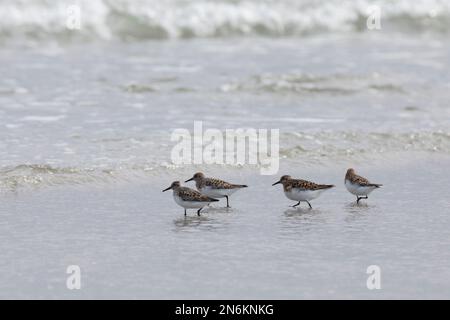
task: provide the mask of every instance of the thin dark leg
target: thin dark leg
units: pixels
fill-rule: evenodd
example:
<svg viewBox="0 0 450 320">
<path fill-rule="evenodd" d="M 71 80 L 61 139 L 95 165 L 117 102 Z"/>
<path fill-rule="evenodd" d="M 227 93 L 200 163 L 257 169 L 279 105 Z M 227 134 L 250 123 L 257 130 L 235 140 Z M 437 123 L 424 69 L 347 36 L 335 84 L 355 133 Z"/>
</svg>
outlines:
<svg viewBox="0 0 450 320">
<path fill-rule="evenodd" d="M 184 209 L 184 210 L 184 214 L 186 217 L 187 213 L 186 209 Z"/>
<path fill-rule="evenodd" d="M 201 208 L 197 211 L 197 215 L 200 216 L 200 211 L 203 209 Z"/>
<path fill-rule="evenodd" d="M 300 205 L 301 203 L 301 201 L 298 202 L 298 203 L 292 206 L 294 208 Z"/>
<path fill-rule="evenodd" d="M 310 208 L 311 210 L 312 208 L 312 207 L 310 203 L 308 202 L 310 201 L 306 201 L 308 204 Z"/>
<path fill-rule="evenodd" d="M 368 196 L 364 196 L 366 197 L 357 197 L 357 204 L 358 204 L 360 200 L 364 199 L 368 199 Z"/>
<path fill-rule="evenodd" d="M 227 208 L 230 208 L 229 204 L 229 200 L 228 196 L 225 196 L 227 201 Z"/>
</svg>

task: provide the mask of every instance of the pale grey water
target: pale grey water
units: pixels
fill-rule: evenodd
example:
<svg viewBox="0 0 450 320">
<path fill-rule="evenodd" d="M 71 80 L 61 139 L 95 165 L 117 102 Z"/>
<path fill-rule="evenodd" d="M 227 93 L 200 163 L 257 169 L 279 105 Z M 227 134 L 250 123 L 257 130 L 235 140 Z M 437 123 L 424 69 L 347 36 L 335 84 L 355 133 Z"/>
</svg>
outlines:
<svg viewBox="0 0 450 320">
<path fill-rule="evenodd" d="M 170 134 L 174 128 L 186 128 L 193 131 L 193 121 L 203 121 L 205 128 L 280 128 L 282 155 L 296 159 L 300 149 L 301 161 L 319 159 L 324 155 L 333 158 L 358 157 L 367 153 L 384 153 L 408 151 L 427 151 L 450 152 L 449 70 L 450 48 L 446 38 L 440 37 L 414 39 L 392 34 L 389 42 L 381 35 L 343 35 L 296 39 L 270 39 L 202 40 L 134 43 L 128 44 L 88 44 L 65 48 L 32 49 L 23 52 L 9 48 L 0 51 L 0 99 L 1 167 L 13 167 L 23 164 L 47 164 L 55 169 L 71 167 L 80 170 L 93 170 L 101 176 L 100 169 L 126 177 L 131 169 L 136 175 L 143 171 L 158 171 L 171 162 L 169 156 L 174 143 L 170 141 Z"/>
<path fill-rule="evenodd" d="M 164 40 L 128 39 L 126 35 L 138 27 L 117 31 L 111 42 L 105 41 L 101 21 L 92 13 L 93 39 L 72 42 L 48 27 L 36 28 L 33 21 L 18 31 L 8 15 L 0 19 L 0 30 L 18 33 L 0 32 L 0 286 L 0 298 L 430 298 L 450 298 L 449 208 L 450 120 L 450 48 L 444 22 L 448 19 L 446 5 L 434 6 L 440 19 L 429 33 L 419 26 L 431 26 L 427 12 L 411 18 L 421 32 L 389 30 L 370 32 L 327 32 L 304 36 L 300 25 L 285 34 L 270 30 L 261 38 L 258 21 L 268 22 L 263 10 L 250 19 L 255 30 L 243 37 L 239 28 L 221 36 L 229 18 L 215 30 L 204 33 L 192 25 L 192 39 L 168 32 Z M 276 176 L 263 176 L 252 166 L 173 166 L 170 159 L 172 130 L 179 127 L 192 130 L 194 121 L 203 121 L 204 128 L 232 129 L 243 128 L 280 129 L 281 170 Z M 185 180 L 198 170 L 229 181 L 249 184 L 249 188 L 232 197 L 232 210 L 208 209 L 200 219 L 192 214 L 186 219 L 169 194 L 160 192 L 174 180 Z M 338 185 L 313 203 L 314 210 L 289 210 L 290 203 L 273 183 L 282 174 Z M 346 168 L 351 167 L 384 186 L 358 207 L 344 188 L 343 179 Z M 67 265 L 78 264 L 82 271 L 82 290 L 69 292 L 65 286 Z M 382 272 L 382 289 L 371 291 L 366 288 L 366 267 L 379 264 Z M 283 17 L 292 3 L 288 1 L 273 11 Z M 241 2 L 235 0 L 236 8 L 226 12 L 242 13 Z M 172 0 L 175 7 L 189 5 Z"/>
<path fill-rule="evenodd" d="M 239 172 L 215 171 L 216 175 L 229 177 L 232 181 L 249 183 L 250 187 L 232 196 L 232 209 L 214 207 L 206 210 L 200 218 L 193 211 L 185 219 L 182 209 L 174 203 L 171 195 L 160 191 L 173 179 L 188 177 L 187 173 L 150 179 L 147 183 L 121 183 L 105 187 L 83 186 L 62 186 L 39 190 L 5 194 L 1 202 L 0 245 L 2 254 L 0 282 L 2 298 L 129 298 L 180 299 L 215 298 L 230 299 L 253 298 L 279 299 L 326 298 L 450 298 L 450 230 L 450 202 L 446 193 L 450 180 L 439 168 L 450 165 L 450 158 L 418 157 L 416 161 L 394 162 L 360 167 L 378 182 L 384 183 L 384 187 L 374 192 L 368 201 L 355 205 L 353 196 L 346 192 L 342 182 L 345 166 L 332 166 L 283 168 L 283 172 L 325 183 L 336 183 L 337 187 L 313 202 L 314 210 L 288 208 L 293 203 L 284 197 L 280 187 L 271 187 L 276 177 L 263 177 L 252 171 Z M 81 268 L 82 290 L 70 291 L 65 286 L 67 266 L 76 264 Z M 378 265 L 381 269 L 381 290 L 366 289 L 366 270 L 369 265 Z"/>
</svg>

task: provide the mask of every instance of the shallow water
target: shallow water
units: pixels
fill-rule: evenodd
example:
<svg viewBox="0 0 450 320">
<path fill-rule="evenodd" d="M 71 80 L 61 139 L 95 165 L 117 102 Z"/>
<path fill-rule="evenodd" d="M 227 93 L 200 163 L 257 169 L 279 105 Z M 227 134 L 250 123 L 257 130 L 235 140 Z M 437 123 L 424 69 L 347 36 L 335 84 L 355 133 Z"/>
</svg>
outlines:
<svg viewBox="0 0 450 320">
<path fill-rule="evenodd" d="M 393 35 L 388 43 L 383 35 L 346 35 L 297 39 L 270 39 L 202 40 L 133 43 L 129 44 L 88 44 L 56 49 L 33 49 L 23 52 L 9 47 L 1 51 L 0 80 L 0 131 L 3 138 L 0 144 L 1 183 L 7 186 L 91 181 L 99 182 L 160 173 L 172 169 L 170 154 L 175 143 L 169 140 L 174 129 L 183 128 L 193 131 L 194 121 L 202 121 L 204 130 L 210 128 L 225 129 L 247 128 L 280 129 L 280 156 L 296 164 L 381 158 L 392 153 L 413 151 L 450 154 L 449 67 L 450 47 L 443 37 L 412 39 Z"/>
<path fill-rule="evenodd" d="M 449 201 L 446 197 L 450 181 L 446 168 L 450 165 L 450 62 L 449 27 L 450 7 L 446 1 L 417 1 L 412 11 L 408 1 L 376 1 L 383 11 L 382 30 L 366 30 L 366 9 L 373 1 L 274 1 L 165 1 L 157 5 L 151 2 L 111 1 L 81 1 L 84 28 L 68 32 L 60 10 L 47 0 L 20 1 L 0 3 L 0 253 L 0 298 L 449 298 Z M 258 165 L 174 165 L 171 158 L 173 129 L 184 128 L 193 131 L 195 121 L 201 121 L 204 129 L 280 129 L 280 170 L 275 176 L 261 176 Z M 160 192 L 174 180 L 184 180 L 200 169 L 207 174 L 251 186 L 232 197 L 232 209 L 210 208 L 200 218 L 192 214 L 185 218 L 169 194 Z M 292 209 L 279 188 L 269 186 L 283 174 L 338 186 L 313 202 L 314 210 Z M 348 166 L 384 186 L 358 207 L 344 188 L 342 179 Z M 67 265 L 78 264 L 82 271 L 82 291 L 68 291 L 65 286 Z M 367 266 L 378 265 L 382 271 L 382 289 L 371 291 L 366 288 Z"/>
<path fill-rule="evenodd" d="M 62 186 L 31 192 L 7 193 L 1 201 L 0 245 L 2 254 L 0 285 L 3 298 L 208 298 L 289 298 L 449 298 L 450 203 L 443 190 L 450 184 L 449 175 L 442 175 L 440 167 L 449 165 L 450 159 L 430 158 L 417 161 L 371 166 L 369 175 L 385 186 L 373 192 L 368 200 L 357 205 L 341 183 L 346 167 L 326 166 L 305 169 L 289 168 L 291 175 L 326 183 L 336 183 L 337 187 L 312 202 L 314 210 L 289 208 L 293 203 L 285 198 L 280 188 L 270 186 L 276 178 L 261 176 L 254 172 L 213 172 L 220 176 L 227 175 L 232 181 L 249 183 L 250 187 L 235 194 L 231 199 L 232 209 L 222 208 L 224 201 L 206 210 L 200 218 L 192 211 L 184 218 L 183 210 L 174 203 L 171 194 L 160 192 L 174 177 L 154 178 L 143 184 L 125 183 L 98 188 L 91 186 Z M 70 292 L 65 286 L 67 265 L 80 265 L 82 289 Z M 381 290 L 370 291 L 366 287 L 368 265 L 378 265 L 381 269 Z M 368 172 L 369 168 L 362 166 L 361 172 Z"/>
</svg>

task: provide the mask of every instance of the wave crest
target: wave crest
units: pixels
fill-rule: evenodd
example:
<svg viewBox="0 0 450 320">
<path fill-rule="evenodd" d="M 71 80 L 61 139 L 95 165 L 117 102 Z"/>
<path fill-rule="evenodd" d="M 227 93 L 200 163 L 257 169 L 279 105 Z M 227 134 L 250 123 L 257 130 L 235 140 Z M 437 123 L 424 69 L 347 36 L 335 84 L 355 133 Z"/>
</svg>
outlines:
<svg viewBox="0 0 450 320">
<path fill-rule="evenodd" d="M 241 36 L 301 36 L 307 34 L 322 32 L 358 32 L 367 30 L 366 23 L 370 7 L 376 5 L 380 7 L 382 28 L 413 32 L 422 31 L 444 33 L 450 32 L 450 2 L 443 0 L 421 0 L 412 2 L 407 0 L 392 1 L 388 0 L 373 1 L 369 0 L 331 0 L 327 1 L 307 0 L 300 1 L 290 0 L 221 0 L 217 1 L 199 0 L 136 1 L 130 0 L 79 0 L 81 24 L 81 30 L 70 30 L 65 26 L 68 18 L 67 8 L 75 2 L 64 0 L 55 5 L 54 1 L 46 0 L 18 0 L 0 2 L 0 39 L 30 39 L 35 41 L 46 40 L 84 40 L 88 39 L 119 40 L 220 37 Z"/>
<path fill-rule="evenodd" d="M 392 155 L 405 154 L 409 156 L 414 153 L 450 155 L 450 132 L 445 131 L 425 132 L 390 133 L 366 132 L 332 132 L 322 131 L 313 133 L 299 132 L 281 133 L 280 138 L 280 162 L 287 161 L 294 164 L 303 165 L 307 163 L 313 164 L 322 163 L 326 164 L 359 160 L 370 161 Z M 162 153 L 161 157 L 150 159 L 146 162 L 122 164 L 88 168 L 76 167 L 56 167 L 45 164 L 24 164 L 12 167 L 6 167 L 0 168 L 0 192 L 7 191 L 13 191 L 23 188 L 29 188 L 45 186 L 74 185 L 91 183 L 97 185 L 108 184 L 120 181 L 131 181 L 149 178 L 153 175 L 167 175 L 172 177 L 176 173 L 181 176 L 187 176 L 193 172 L 215 167 L 217 165 L 188 165 L 178 166 L 171 164 L 167 158 L 171 150 Z M 255 166 L 230 165 L 226 167 L 231 170 L 253 167 Z"/>
<path fill-rule="evenodd" d="M 315 94 L 313 93 L 324 94 L 338 95 L 353 94 L 365 90 L 388 91 L 401 93 L 405 90 L 399 85 L 383 81 L 376 73 L 369 76 L 354 76 L 337 74 L 333 75 L 321 76 L 305 74 L 292 74 L 279 74 L 281 75 L 267 74 L 257 75 L 247 80 L 228 83 L 221 86 L 220 90 L 224 92 L 240 92 L 244 91 L 255 92 L 282 93 Z"/>
<path fill-rule="evenodd" d="M 440 131 L 434 132 L 383 133 L 373 132 L 320 132 L 312 134 L 304 133 L 286 133 L 281 138 L 280 157 L 290 159 L 298 159 L 314 161 L 319 160 L 324 160 L 338 161 L 356 158 L 369 159 L 374 156 L 379 155 L 407 152 L 420 152 L 431 153 L 450 154 L 450 132 Z"/>
</svg>

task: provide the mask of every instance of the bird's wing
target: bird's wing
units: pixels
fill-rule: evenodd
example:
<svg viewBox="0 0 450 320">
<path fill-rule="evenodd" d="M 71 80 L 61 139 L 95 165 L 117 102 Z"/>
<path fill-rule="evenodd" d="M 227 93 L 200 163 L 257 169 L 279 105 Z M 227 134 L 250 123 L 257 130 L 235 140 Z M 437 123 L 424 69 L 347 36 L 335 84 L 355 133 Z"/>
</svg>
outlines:
<svg viewBox="0 0 450 320">
<path fill-rule="evenodd" d="M 354 183 L 356 183 L 362 186 L 369 186 L 370 184 L 370 182 L 365 178 L 361 176 L 354 174 L 351 178 L 351 182 Z"/>
<path fill-rule="evenodd" d="M 299 179 L 297 180 L 293 180 L 292 183 L 292 187 L 295 188 L 303 189 L 308 190 L 314 190 L 323 189 L 331 186 L 317 184 L 313 182 Z"/>
<path fill-rule="evenodd" d="M 178 195 L 185 201 L 191 201 L 206 202 L 217 201 L 205 195 L 203 195 L 199 192 L 195 190 L 188 188 L 184 187 L 179 190 Z"/>
<path fill-rule="evenodd" d="M 222 180 L 214 178 L 206 178 L 205 184 L 213 189 L 232 189 L 236 188 L 236 185 L 234 185 Z"/>
</svg>

